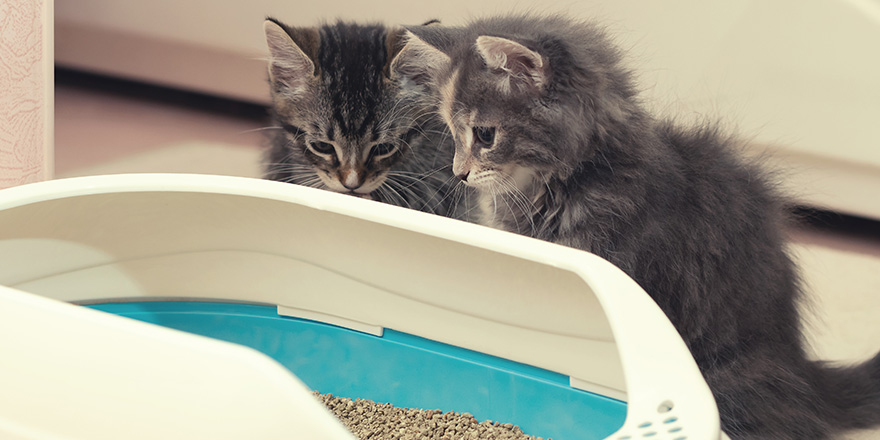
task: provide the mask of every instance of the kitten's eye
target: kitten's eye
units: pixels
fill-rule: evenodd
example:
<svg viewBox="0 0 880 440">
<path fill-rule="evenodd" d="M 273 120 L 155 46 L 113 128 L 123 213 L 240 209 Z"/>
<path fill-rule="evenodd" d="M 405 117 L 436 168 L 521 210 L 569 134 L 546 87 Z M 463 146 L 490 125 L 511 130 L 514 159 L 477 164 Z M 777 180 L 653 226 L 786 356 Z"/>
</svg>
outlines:
<svg viewBox="0 0 880 440">
<path fill-rule="evenodd" d="M 495 127 L 474 127 L 473 129 L 475 138 L 481 143 L 489 147 L 490 147 L 494 144 L 495 136 Z"/>
<path fill-rule="evenodd" d="M 370 158 L 385 157 L 390 155 L 396 151 L 396 147 L 394 144 L 386 143 L 377 144 L 372 147 L 370 153 Z"/>
<path fill-rule="evenodd" d="M 330 155 L 335 154 L 335 149 L 332 144 L 327 143 L 318 141 L 319 142 L 310 142 L 309 147 L 316 153 L 326 155 Z"/>
</svg>

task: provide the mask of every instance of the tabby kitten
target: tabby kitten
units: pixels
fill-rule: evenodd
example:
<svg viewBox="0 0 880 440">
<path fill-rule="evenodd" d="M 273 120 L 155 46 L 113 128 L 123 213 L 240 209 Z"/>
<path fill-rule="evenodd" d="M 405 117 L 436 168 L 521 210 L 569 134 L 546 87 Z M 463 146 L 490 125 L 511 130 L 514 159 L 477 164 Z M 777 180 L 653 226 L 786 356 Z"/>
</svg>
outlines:
<svg viewBox="0 0 880 440">
<path fill-rule="evenodd" d="M 769 175 L 735 155 L 740 143 L 711 127 L 688 128 L 653 118 L 640 104 L 631 74 L 621 66 L 619 53 L 596 26 L 559 17 L 512 16 L 478 20 L 463 28 L 412 27 L 398 66 L 434 91 L 437 105 L 455 140 L 454 174 L 477 191 L 484 224 L 592 252 L 614 263 L 637 281 L 666 313 L 688 345 L 719 405 L 723 429 L 734 439 L 825 439 L 840 429 L 871 427 L 880 423 L 880 355 L 858 366 L 834 367 L 807 359 L 797 306 L 803 295 L 796 270 L 785 249 L 786 202 L 775 191 Z"/>
<path fill-rule="evenodd" d="M 389 67 L 399 51 L 404 30 L 377 25 L 362 25 L 339 22 L 314 28 L 290 27 L 270 17 L 263 25 L 270 53 L 269 76 L 275 122 L 280 129 L 272 136 L 265 173 L 265 178 L 329 190 L 448 216 L 463 217 L 464 211 L 451 195 L 455 181 L 449 166 L 453 155 L 452 144 L 444 125 L 435 115 L 423 87 L 391 71 Z"/>
</svg>

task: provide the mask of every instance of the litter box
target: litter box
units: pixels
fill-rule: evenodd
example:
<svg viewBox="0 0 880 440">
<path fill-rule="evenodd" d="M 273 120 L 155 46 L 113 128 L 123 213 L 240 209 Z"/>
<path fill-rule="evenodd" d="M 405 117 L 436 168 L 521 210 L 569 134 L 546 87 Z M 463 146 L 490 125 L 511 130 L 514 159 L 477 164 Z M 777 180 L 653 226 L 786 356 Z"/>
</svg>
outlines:
<svg viewBox="0 0 880 440">
<path fill-rule="evenodd" d="M 592 254 L 480 226 L 351 197 L 282 183 L 235 177 L 171 174 L 91 176 L 31 184 L 0 191 L 0 437 L 19 439 L 243 439 L 352 439 L 343 426 L 311 395 L 311 390 L 407 407 L 472 413 L 477 419 L 516 424 L 527 434 L 559 440 L 612 439 L 714 440 L 722 437 L 714 399 L 677 332 L 645 292 L 619 269 Z"/>
</svg>

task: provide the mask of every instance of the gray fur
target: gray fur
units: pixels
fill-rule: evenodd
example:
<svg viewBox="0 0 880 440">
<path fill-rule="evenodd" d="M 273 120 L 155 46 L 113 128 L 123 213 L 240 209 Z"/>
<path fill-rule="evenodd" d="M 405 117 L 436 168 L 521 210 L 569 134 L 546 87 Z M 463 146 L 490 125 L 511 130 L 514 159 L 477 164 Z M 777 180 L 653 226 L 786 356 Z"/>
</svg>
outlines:
<svg viewBox="0 0 880 440">
<path fill-rule="evenodd" d="M 363 25 L 341 22 L 315 27 L 290 27 L 272 18 L 266 21 L 267 42 L 270 49 L 269 74 L 276 128 L 267 155 L 265 178 L 325 189 L 457 218 L 464 218 L 463 188 L 453 195 L 455 183 L 449 168 L 453 152 L 452 144 L 444 125 L 437 119 L 425 88 L 405 76 L 392 73 L 390 67 L 400 49 L 403 30 L 378 24 Z M 382 152 L 390 148 L 395 152 L 386 157 L 371 152 Z M 330 154 L 322 154 L 315 148 L 329 148 Z"/>
<path fill-rule="evenodd" d="M 421 72 L 426 84 L 430 84 L 456 140 L 455 173 L 479 190 L 484 224 L 592 252 L 614 263 L 638 282 L 665 312 L 688 345 L 715 396 L 721 413 L 723 429 L 734 439 L 826 439 L 839 430 L 880 424 L 880 355 L 853 367 L 834 367 L 807 359 L 797 306 L 803 296 L 797 271 L 785 248 L 784 228 L 788 220 L 788 202 L 775 191 L 772 176 L 737 155 L 740 141 L 711 126 L 685 127 L 650 116 L 639 102 L 631 74 L 621 66 L 621 56 L 598 26 L 559 17 L 509 16 L 478 20 L 463 28 L 412 28 L 408 44 L 420 49 L 406 53 L 431 53 L 426 44 L 448 57 L 448 63 L 433 53 L 430 71 Z M 541 55 L 540 64 L 517 48 L 504 62 L 486 59 L 493 46 L 480 45 L 479 36 L 503 37 Z M 490 144 L 479 143 L 478 129 L 494 129 Z"/>
</svg>

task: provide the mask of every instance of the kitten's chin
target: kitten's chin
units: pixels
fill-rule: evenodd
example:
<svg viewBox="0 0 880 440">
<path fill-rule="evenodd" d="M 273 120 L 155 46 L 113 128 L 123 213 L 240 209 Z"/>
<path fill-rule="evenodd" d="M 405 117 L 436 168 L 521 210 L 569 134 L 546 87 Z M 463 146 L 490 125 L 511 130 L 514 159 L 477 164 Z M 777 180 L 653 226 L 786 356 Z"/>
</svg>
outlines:
<svg viewBox="0 0 880 440">
<path fill-rule="evenodd" d="M 372 194 L 372 190 L 368 192 L 358 192 L 345 189 L 342 185 L 337 182 L 328 182 L 324 181 L 324 189 L 333 192 L 337 193 L 370 200 L 376 200 Z M 361 187 L 360 190 L 365 188 Z"/>
</svg>

